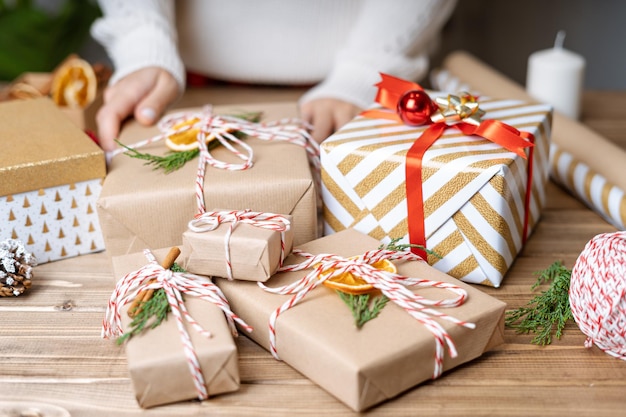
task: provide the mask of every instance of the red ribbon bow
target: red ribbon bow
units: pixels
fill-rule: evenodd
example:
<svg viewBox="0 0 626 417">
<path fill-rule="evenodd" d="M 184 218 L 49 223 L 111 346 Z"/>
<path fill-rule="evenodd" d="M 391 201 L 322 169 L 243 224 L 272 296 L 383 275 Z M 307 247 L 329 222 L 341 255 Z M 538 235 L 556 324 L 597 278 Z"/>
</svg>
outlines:
<svg viewBox="0 0 626 417">
<path fill-rule="evenodd" d="M 425 153 L 436 140 L 440 138 L 447 128 L 456 128 L 467 136 L 476 135 L 498 144 L 528 161 L 527 189 L 525 199 L 525 213 L 522 238 L 524 242 L 527 237 L 532 174 L 534 136 L 527 132 L 521 132 L 513 127 L 499 121 L 490 119 L 477 121 L 475 113 L 467 114 L 459 109 L 455 118 L 446 117 L 452 105 L 445 107 L 432 103 L 432 113 L 426 108 L 426 122 L 429 126 L 413 144 L 407 153 L 406 162 L 406 186 L 409 240 L 411 244 L 426 248 L 422 183 L 422 160 Z M 403 99 L 407 93 L 425 91 L 419 84 L 381 73 L 381 81 L 376 84 L 378 90 L 376 101 L 386 109 L 373 109 L 364 111 L 360 115 L 371 118 L 382 118 L 404 123 L 401 117 Z M 411 248 L 414 253 L 426 259 L 426 252 L 420 248 Z M 461 101 L 475 101 L 475 97 L 466 94 Z M 452 96 L 448 96 L 448 102 L 453 103 Z M 530 149 L 528 157 L 525 152 L 526 147 Z"/>
</svg>

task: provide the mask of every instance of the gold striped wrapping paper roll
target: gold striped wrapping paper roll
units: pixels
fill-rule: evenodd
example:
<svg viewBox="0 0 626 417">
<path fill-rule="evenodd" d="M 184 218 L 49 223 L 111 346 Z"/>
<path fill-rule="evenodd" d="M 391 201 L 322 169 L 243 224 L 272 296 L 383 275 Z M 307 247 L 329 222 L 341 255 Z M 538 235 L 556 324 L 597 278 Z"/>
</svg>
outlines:
<svg viewBox="0 0 626 417">
<path fill-rule="evenodd" d="M 464 281 L 497 287 L 522 247 L 527 175 L 526 161 L 498 145 L 481 138 L 465 136 L 455 129 L 447 129 L 444 134 L 424 155 L 422 172 L 427 246 L 443 258 L 430 256 L 429 261 L 435 268 Z M 322 143 L 322 193 L 324 204 L 324 233 L 329 234 L 350 227 L 385 242 L 398 238 L 408 243 L 405 172 L 406 152 L 426 127 L 412 127 L 386 120 L 358 117 Z M 486 118 L 493 118 L 533 134 L 536 140 L 531 199 L 529 209 L 529 232 L 537 222 L 545 202 L 545 186 L 547 181 L 550 127 L 550 107 L 539 104 L 530 104 L 516 100 L 499 100 L 485 99 L 480 101 L 481 108 L 487 111 Z"/>
<path fill-rule="evenodd" d="M 555 131 L 550 150 L 550 177 L 601 216 L 609 223 L 620 230 L 626 230 L 626 196 L 623 186 L 617 185 L 601 172 L 594 168 L 577 156 L 561 143 L 572 145 L 571 139 L 557 129 L 560 122 L 563 131 L 570 134 L 576 130 L 582 131 L 579 140 L 594 140 L 600 145 L 609 145 L 605 139 L 594 133 L 592 136 L 587 128 L 583 130 L 582 125 L 559 114 L 555 114 Z M 461 91 L 467 91 L 477 94 L 482 94 L 475 87 L 475 83 L 488 84 L 490 79 L 494 81 L 493 88 L 485 93 L 493 96 L 497 91 L 508 97 L 522 99 L 527 96 L 522 87 L 514 83 L 465 52 L 457 52 L 450 55 L 444 62 L 443 68 L 432 70 L 430 76 L 431 84 L 439 90 L 454 93 Z M 619 159 L 624 152 L 611 152 L 612 147 L 603 146 L 602 155 L 609 155 L 614 159 Z M 470 63 L 473 67 L 466 72 L 460 69 L 466 63 Z M 584 149 L 576 149 L 577 154 L 587 155 Z M 608 173 L 614 175 L 614 170 Z"/>
<path fill-rule="evenodd" d="M 599 214 L 607 221 L 620 230 L 624 230 L 626 223 L 626 195 L 622 189 L 608 182 L 605 177 L 591 170 L 589 166 L 577 160 L 571 154 L 560 149 L 556 144 L 552 143 L 550 151 L 550 177 L 556 182 L 564 186 L 587 205 Z"/>
</svg>

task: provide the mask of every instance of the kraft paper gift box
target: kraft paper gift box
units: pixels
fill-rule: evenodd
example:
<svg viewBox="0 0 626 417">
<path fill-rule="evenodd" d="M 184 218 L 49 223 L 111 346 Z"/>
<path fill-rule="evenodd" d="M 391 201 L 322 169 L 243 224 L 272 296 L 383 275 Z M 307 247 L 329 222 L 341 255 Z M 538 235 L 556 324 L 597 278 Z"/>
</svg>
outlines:
<svg viewBox="0 0 626 417">
<path fill-rule="evenodd" d="M 188 364 L 180 334 L 171 311 L 166 319 L 158 326 L 130 338 L 124 345 L 127 358 L 129 372 L 137 402 L 141 407 L 146 408 L 199 398 Z M 238 390 L 240 385 L 237 350 L 232 334 L 222 310 L 215 305 L 192 296 L 184 296 L 184 304 L 190 314 L 200 325 L 203 329 L 212 333 L 210 338 L 199 333 L 186 322 L 184 325 L 196 352 L 209 397 Z M 119 279 L 130 272 L 136 271 L 148 262 L 143 253 L 136 253 L 112 258 L 115 277 Z M 124 329 L 128 329 L 131 320 L 127 313 L 129 305 L 122 309 L 121 316 Z M 159 249 L 152 251 L 156 259 L 160 261 L 166 257 L 168 250 Z"/>
<path fill-rule="evenodd" d="M 229 230 L 233 225 L 233 216 L 228 214 L 235 211 L 216 209 L 210 212 L 212 220 L 218 217 L 232 220 L 220 222 L 214 229 L 201 231 L 186 230 L 183 234 L 183 243 L 181 255 L 184 268 L 191 273 L 208 276 L 229 277 L 229 267 L 230 275 L 233 279 L 264 282 L 276 272 L 285 257 L 291 252 L 293 241 L 293 231 L 290 226 L 291 216 L 287 215 L 278 215 L 282 221 L 272 221 L 277 215 L 265 213 L 251 213 L 254 215 L 259 214 L 256 225 L 254 219 L 241 212 L 238 213 L 239 218 L 228 237 Z M 273 225 L 289 225 L 288 229 L 282 232 L 269 228 Z M 264 223 L 264 217 L 269 217 Z M 249 218 L 250 222 L 245 221 Z"/>
<path fill-rule="evenodd" d="M 197 169 L 197 159 L 192 160 L 176 171 L 166 174 L 144 165 L 144 161 L 121 154 L 113 158 L 97 205 L 107 251 L 113 256 L 140 251 L 146 248 L 168 247 L 182 244 L 182 235 L 188 223 L 198 212 L 195 185 Z M 305 150 L 298 145 L 282 142 L 271 142 L 250 138 L 244 141 L 254 149 L 254 165 L 247 170 L 231 171 L 210 167 L 206 168 L 204 187 L 204 200 L 209 207 L 226 207 L 230 209 L 287 214 L 292 216 L 293 240 L 297 244 L 312 240 L 317 236 L 317 202 L 315 186 Z M 214 114 L 239 114 L 243 111 L 263 111 L 263 120 L 272 121 L 296 115 L 295 103 L 272 103 L 243 106 L 219 107 L 214 108 Z M 136 123 L 132 123 L 123 129 L 119 139 L 122 143 L 131 144 L 158 134 L 158 129 L 143 127 Z M 223 147 L 219 146 L 210 152 L 219 160 L 241 162 Z M 142 152 L 162 155 L 168 150 L 161 141 L 138 149 Z"/>
<path fill-rule="evenodd" d="M 23 74 L 6 87 L 0 93 L 0 101 L 18 99 L 13 92 L 15 87 L 26 86 L 31 91 L 29 95 L 49 96 L 53 77 L 53 73 L 37 72 L 29 72 Z M 104 81 L 99 84 L 99 89 L 94 101 L 84 108 L 76 108 L 65 106 L 58 106 L 62 113 L 67 117 L 78 127 L 82 130 L 93 132 L 97 131 L 95 117 L 98 110 L 102 106 L 103 99 L 101 89 L 106 84 Z"/>
<path fill-rule="evenodd" d="M 352 227 L 385 242 L 400 238 L 403 243 L 408 243 L 409 221 L 423 221 L 427 247 L 441 257 L 431 255 L 427 258 L 434 267 L 463 281 L 498 287 L 507 271 L 538 221 L 546 198 L 545 193 L 548 176 L 551 118 L 551 107 L 514 100 L 479 97 L 478 104 L 486 113 L 482 119 L 496 119 L 535 137 L 531 185 L 528 191 L 528 161 L 497 144 L 477 136 L 464 136 L 458 129 L 448 128 L 425 153 L 422 160 L 423 219 L 412 219 L 408 216 L 406 190 L 406 172 L 407 152 L 428 126 L 410 126 L 390 120 L 358 116 L 321 144 L 322 177 L 322 197 L 324 204 L 324 233 L 328 234 Z M 445 93 L 427 92 L 432 97 L 445 97 Z"/>
<path fill-rule="evenodd" d="M 320 284 L 294 306 L 278 315 L 275 325 L 276 349 L 280 358 L 351 408 L 357 411 L 364 410 L 393 397 L 433 377 L 435 350 L 435 338 L 426 328 L 390 300 L 378 316 L 357 329 L 351 311 L 334 290 Z M 504 303 L 429 266 L 425 261 L 395 262 L 400 275 L 454 284 L 467 291 L 468 299 L 459 307 L 438 309 L 438 311 L 475 324 L 475 328 L 471 329 L 443 320 L 437 320 L 454 341 L 459 355 L 453 359 L 447 352 L 442 364 L 444 372 L 475 358 L 503 342 Z M 272 314 L 293 296 L 266 292 L 258 283 L 215 278 L 215 282 L 222 290 L 235 313 L 254 329 L 248 336 L 270 351 L 269 321 Z M 379 247 L 380 242 L 351 228 L 319 239 L 296 248 L 312 254 L 334 254 L 345 257 L 355 256 Z M 278 272 L 264 284 L 272 288 L 296 282 L 308 273 L 311 269 L 294 272 Z M 431 299 L 453 298 L 454 294 L 446 290 L 431 288 L 414 289 L 415 293 Z M 294 253 L 286 259 L 285 265 L 302 262 L 303 258 Z"/>
<path fill-rule="evenodd" d="M 0 103 L 0 140 L 3 150 L 0 154 L 0 241 L 9 238 L 19 239 L 36 258 L 41 263 L 103 250 L 104 245 L 96 210 L 96 202 L 106 173 L 105 158 L 102 151 L 90 138 L 67 119 L 49 98 L 40 98 L 29 100 L 17 100 Z"/>
</svg>

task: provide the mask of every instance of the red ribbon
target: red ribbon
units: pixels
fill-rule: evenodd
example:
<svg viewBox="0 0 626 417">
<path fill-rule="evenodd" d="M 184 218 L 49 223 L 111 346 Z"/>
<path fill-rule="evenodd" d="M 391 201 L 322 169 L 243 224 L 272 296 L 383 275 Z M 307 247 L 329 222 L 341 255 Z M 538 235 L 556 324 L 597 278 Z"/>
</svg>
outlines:
<svg viewBox="0 0 626 417">
<path fill-rule="evenodd" d="M 435 141 L 441 137 L 445 130 L 452 127 L 457 129 L 467 136 L 479 136 L 497 144 L 527 160 L 528 158 L 527 187 L 525 198 L 525 212 L 522 237 L 523 243 L 527 240 L 533 165 L 534 136 L 527 132 L 521 132 L 511 126 L 496 120 L 483 120 L 477 125 L 466 122 L 462 121 L 450 125 L 443 121 L 429 123 L 429 127 L 415 141 L 407 153 L 405 170 L 409 240 L 411 244 L 426 248 L 426 241 L 424 221 L 425 217 L 423 203 L 422 176 L 422 161 L 425 153 Z M 403 123 L 397 112 L 398 103 L 404 94 L 410 91 L 424 89 L 418 84 L 381 73 L 382 80 L 375 85 L 378 89 L 376 101 L 387 110 L 373 109 L 364 111 L 360 114 L 365 117 L 386 119 Z M 425 259 L 427 255 L 424 249 L 413 247 L 411 251 Z M 529 148 L 529 155 L 526 157 L 525 148 Z"/>
</svg>

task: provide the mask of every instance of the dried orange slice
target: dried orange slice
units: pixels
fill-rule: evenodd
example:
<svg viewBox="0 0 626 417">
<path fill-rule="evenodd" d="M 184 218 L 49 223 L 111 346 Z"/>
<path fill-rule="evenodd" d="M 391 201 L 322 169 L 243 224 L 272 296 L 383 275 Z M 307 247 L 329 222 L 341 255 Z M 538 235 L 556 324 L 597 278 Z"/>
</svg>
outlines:
<svg viewBox="0 0 626 417">
<path fill-rule="evenodd" d="M 172 134 L 165 138 L 165 142 L 168 148 L 175 151 L 186 151 L 198 148 L 197 136 L 200 131 L 198 128 L 191 128 L 184 131 Z M 183 128 L 183 127 L 192 125 L 200 121 L 200 119 L 195 117 L 175 124 L 171 129 L 176 130 Z M 215 135 L 208 135 L 207 143 L 216 138 Z"/>
<path fill-rule="evenodd" d="M 95 100 L 98 83 L 93 67 L 86 61 L 76 56 L 66 60 L 66 61 L 55 70 L 52 81 L 51 94 L 53 100 L 57 105 L 75 108 L 85 108 Z"/>
<path fill-rule="evenodd" d="M 367 282 L 363 279 L 350 273 L 344 273 L 328 279 L 323 282 L 324 285 L 332 289 L 338 290 L 348 294 L 357 295 L 369 293 L 376 290 L 373 285 Z M 390 260 L 383 259 L 371 265 L 378 269 L 394 273 L 398 272 L 396 267 Z M 321 275 L 323 276 L 331 273 L 333 271 L 329 271 Z M 353 257 L 349 259 L 354 259 L 357 257 Z"/>
<path fill-rule="evenodd" d="M 165 143 L 169 149 L 177 151 L 185 151 L 194 149 L 198 147 L 197 136 L 199 132 L 199 128 L 191 128 L 181 132 L 175 133 L 170 135 L 165 138 Z M 173 130 L 177 130 L 196 123 L 201 119 L 195 118 L 185 120 L 176 124 L 172 127 Z"/>
</svg>

